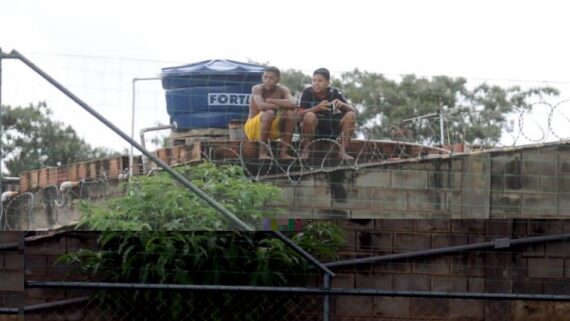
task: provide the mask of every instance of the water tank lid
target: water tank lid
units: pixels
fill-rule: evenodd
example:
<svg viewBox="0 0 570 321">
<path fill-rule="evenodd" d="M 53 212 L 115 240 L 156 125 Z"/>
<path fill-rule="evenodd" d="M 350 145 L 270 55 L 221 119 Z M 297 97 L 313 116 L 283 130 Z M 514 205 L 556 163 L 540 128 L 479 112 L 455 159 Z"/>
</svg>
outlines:
<svg viewBox="0 0 570 321">
<path fill-rule="evenodd" d="M 221 59 L 215 59 L 213 60 L 207 60 L 195 63 L 179 66 L 162 68 L 162 75 L 167 76 L 201 75 L 215 75 L 219 74 L 228 75 L 242 75 L 245 73 L 255 73 L 257 74 L 263 72 L 265 67 L 260 65 L 239 62 L 231 60 Z"/>
</svg>

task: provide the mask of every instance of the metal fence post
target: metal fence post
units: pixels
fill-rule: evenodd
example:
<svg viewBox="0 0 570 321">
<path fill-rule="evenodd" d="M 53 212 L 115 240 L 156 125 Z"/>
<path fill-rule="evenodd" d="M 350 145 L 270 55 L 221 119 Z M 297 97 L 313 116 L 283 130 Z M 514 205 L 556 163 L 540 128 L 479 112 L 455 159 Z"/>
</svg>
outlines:
<svg viewBox="0 0 570 321">
<path fill-rule="evenodd" d="M 330 313 L 331 298 L 330 294 L 326 294 L 324 297 L 323 314 L 323 321 L 330 321 L 331 311 Z M 324 279 L 323 286 L 325 290 L 330 290 L 331 288 L 331 275 L 326 273 L 324 275 Z"/>
</svg>

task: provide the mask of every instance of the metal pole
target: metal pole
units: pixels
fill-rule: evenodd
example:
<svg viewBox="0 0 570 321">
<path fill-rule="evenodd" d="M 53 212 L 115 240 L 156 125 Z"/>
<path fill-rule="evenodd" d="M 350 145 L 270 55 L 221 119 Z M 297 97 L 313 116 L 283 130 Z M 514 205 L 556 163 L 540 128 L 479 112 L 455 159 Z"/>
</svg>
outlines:
<svg viewBox="0 0 570 321">
<path fill-rule="evenodd" d="M 331 306 L 331 298 L 330 294 L 326 294 L 324 297 L 323 316 L 323 321 L 330 321 L 331 314 L 330 310 Z M 323 287 L 326 291 L 331 289 L 331 278 L 330 274 L 324 274 Z"/>
<path fill-rule="evenodd" d="M 132 99 L 131 122 L 131 140 L 132 138 L 134 141 L 135 127 L 136 93 L 136 82 L 140 80 L 159 80 L 163 77 L 148 77 L 144 78 L 132 78 Z M 133 174 L 134 160 L 134 156 L 133 145 L 131 145 L 129 151 L 129 182 Z M 144 142 L 141 141 L 141 143 L 144 148 Z"/>
<path fill-rule="evenodd" d="M 440 139 L 442 147 L 442 149 L 445 143 L 444 130 L 444 119 L 445 115 L 442 107 L 439 112 L 440 124 Z"/>
<path fill-rule="evenodd" d="M 3 120 L 2 113 L 3 109 L 2 104 L 2 63 L 3 53 L 0 47 L 0 196 L 3 192 L 3 162 L 4 158 L 3 151 L 3 125 L 2 118 Z M 0 231 L 4 230 L 3 221 L 4 223 L 3 210 L 4 204 L 0 201 Z"/>
<path fill-rule="evenodd" d="M 168 165 L 147 150 L 96 111 L 86 103 L 34 64 L 16 50 L 12 50 L 11 54 L 20 60 L 59 90 L 104 124 L 117 134 L 136 148 L 174 178 L 191 191 L 220 213 L 234 225 L 242 230 L 249 231 L 254 231 L 254 228 L 241 220 L 222 206 L 215 200 L 201 190 L 196 187 L 187 179 L 182 175 L 174 170 Z"/>
<path fill-rule="evenodd" d="M 287 245 L 309 261 L 311 263 L 326 274 L 334 278 L 335 274 L 330 269 L 317 259 L 291 240 L 291 239 L 287 238 L 284 234 L 279 231 L 273 231 L 273 234 Z"/>
<path fill-rule="evenodd" d="M 455 246 L 433 249 L 391 254 L 380 256 L 345 260 L 327 263 L 323 264 L 327 267 L 334 268 L 366 264 L 370 264 L 398 260 L 410 259 L 435 255 L 449 254 L 459 252 L 488 249 L 499 249 L 508 248 L 512 245 L 524 245 L 552 241 L 562 241 L 570 239 L 570 233 L 569 233 L 554 235 L 530 237 L 515 239 L 503 238 L 492 241 L 479 243 Z"/>
<path fill-rule="evenodd" d="M 462 292 L 428 291 L 390 290 L 385 290 L 369 288 L 364 289 L 342 288 L 332 288 L 328 289 L 320 288 L 296 287 L 249 286 L 213 285 L 179 284 L 161 284 L 127 283 L 86 282 L 68 281 L 39 281 L 27 280 L 25 283 L 25 288 L 53 288 L 78 289 L 134 290 L 186 291 L 226 292 L 263 293 L 288 293 L 318 295 L 372 296 L 409 297 L 443 298 L 464 299 L 521 300 L 552 301 L 570 301 L 570 295 L 564 295 L 517 293 L 496 293 Z"/>
</svg>

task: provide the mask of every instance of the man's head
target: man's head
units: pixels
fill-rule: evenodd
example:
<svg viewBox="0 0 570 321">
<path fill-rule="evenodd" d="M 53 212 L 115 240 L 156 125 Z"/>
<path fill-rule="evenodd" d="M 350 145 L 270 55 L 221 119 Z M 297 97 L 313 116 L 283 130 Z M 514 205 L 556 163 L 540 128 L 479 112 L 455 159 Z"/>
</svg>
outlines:
<svg viewBox="0 0 570 321">
<path fill-rule="evenodd" d="M 279 82 L 280 78 L 280 72 L 278 68 L 271 66 L 265 68 L 262 76 L 262 80 L 264 88 L 269 89 L 276 87 Z"/>
<path fill-rule="evenodd" d="M 313 72 L 312 85 L 313 90 L 318 93 L 322 93 L 324 92 L 329 88 L 330 84 L 330 73 L 328 69 L 324 68 L 319 68 Z"/>
</svg>

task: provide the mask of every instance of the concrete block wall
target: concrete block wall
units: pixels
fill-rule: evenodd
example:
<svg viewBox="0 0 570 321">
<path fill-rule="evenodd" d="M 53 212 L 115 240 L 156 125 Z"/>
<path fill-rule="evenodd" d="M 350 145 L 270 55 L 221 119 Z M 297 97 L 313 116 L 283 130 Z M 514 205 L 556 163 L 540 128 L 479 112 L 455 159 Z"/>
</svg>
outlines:
<svg viewBox="0 0 570 321">
<path fill-rule="evenodd" d="M 559 294 L 570 295 L 570 241 L 558 241 L 498 250 L 489 250 L 450 254 L 341 268 L 332 282 L 333 287 L 350 288 L 373 288 L 387 290 L 506 293 Z M 341 254 L 343 258 L 353 258 L 438 248 L 489 241 L 494 239 L 570 233 L 570 223 L 566 220 L 489 220 L 340 220 L 336 222 L 344 227 L 347 247 Z M 368 320 L 383 320 L 392 318 L 400 320 L 434 319 L 449 320 L 570 320 L 570 302 L 505 301 L 388 297 L 339 297 L 334 300 L 334 314 L 340 319 L 362 318 Z"/>
<path fill-rule="evenodd" d="M 343 168 L 328 172 L 305 174 L 298 183 L 294 184 L 285 176 L 266 180 L 283 189 L 286 201 L 276 206 L 285 207 L 282 217 L 309 218 L 383 219 L 391 218 L 432 219 L 541 218 L 570 218 L 570 145 L 566 143 L 551 144 L 498 150 L 414 160 L 405 160 L 367 166 L 363 165 L 359 169 Z"/>
</svg>

